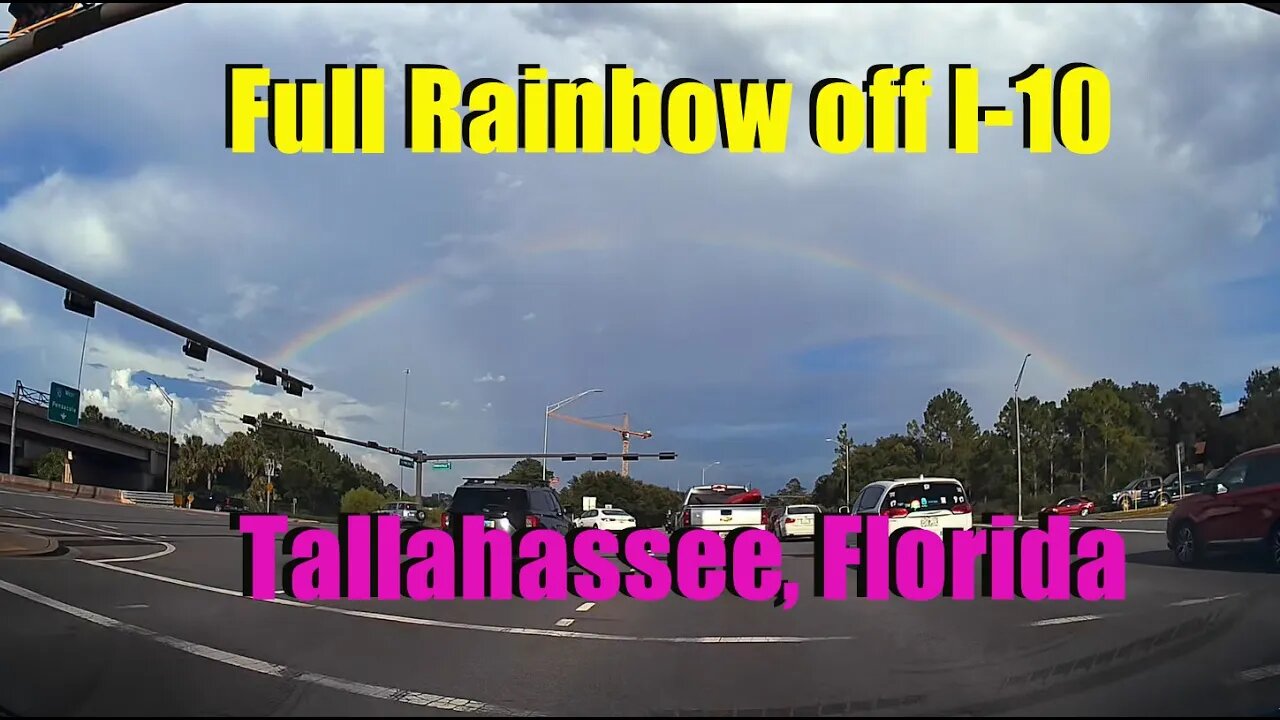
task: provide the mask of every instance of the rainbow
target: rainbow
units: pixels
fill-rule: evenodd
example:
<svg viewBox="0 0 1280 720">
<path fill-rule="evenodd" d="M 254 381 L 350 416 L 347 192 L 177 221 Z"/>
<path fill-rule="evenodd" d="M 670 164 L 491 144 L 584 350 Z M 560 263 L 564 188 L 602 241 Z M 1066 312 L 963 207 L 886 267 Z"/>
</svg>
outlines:
<svg viewBox="0 0 1280 720">
<path fill-rule="evenodd" d="M 1091 380 L 1037 338 L 1009 325 L 998 317 L 962 299 L 906 275 L 871 264 L 851 254 L 816 246 L 739 236 L 731 240 L 697 238 L 692 240 L 695 244 L 716 245 L 738 250 L 746 250 L 802 258 L 823 266 L 851 270 L 906 296 L 915 298 L 983 330 L 1011 350 L 1011 364 L 1021 360 L 1022 353 L 1032 353 L 1035 362 L 1072 387 L 1086 387 Z M 286 343 L 275 355 L 274 364 L 285 364 L 316 344 L 348 327 L 393 305 L 427 285 L 436 276 L 431 272 L 402 281 L 393 287 L 363 298 L 348 308 L 321 322 Z M 598 248 L 598 244 L 577 239 L 558 239 L 517 250 L 519 255 L 538 255 Z"/>
<path fill-rule="evenodd" d="M 364 298 L 347 308 L 305 331 L 288 342 L 274 354 L 272 363 L 279 366 L 295 358 L 307 349 L 348 327 L 393 305 L 402 299 L 411 295 L 430 282 L 434 276 L 429 273 L 403 281 L 390 288 Z"/>
</svg>

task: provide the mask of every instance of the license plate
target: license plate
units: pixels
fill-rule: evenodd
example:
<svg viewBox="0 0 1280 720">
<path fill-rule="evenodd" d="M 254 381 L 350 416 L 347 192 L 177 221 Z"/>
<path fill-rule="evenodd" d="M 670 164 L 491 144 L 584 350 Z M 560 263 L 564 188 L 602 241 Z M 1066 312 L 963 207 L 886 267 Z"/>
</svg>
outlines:
<svg viewBox="0 0 1280 720">
<path fill-rule="evenodd" d="M 812 524 L 812 518 L 810 517 L 801 517 L 800 519 L 800 523 L 803 524 Z"/>
<path fill-rule="evenodd" d="M 939 526 L 939 518 L 921 518 L 921 528 L 934 528 Z"/>
</svg>

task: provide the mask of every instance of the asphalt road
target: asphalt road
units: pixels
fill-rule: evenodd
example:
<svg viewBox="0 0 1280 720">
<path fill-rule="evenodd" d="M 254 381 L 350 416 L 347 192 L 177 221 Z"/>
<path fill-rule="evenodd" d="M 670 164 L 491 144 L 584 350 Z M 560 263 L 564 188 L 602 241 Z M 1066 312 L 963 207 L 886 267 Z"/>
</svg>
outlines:
<svg viewBox="0 0 1280 720">
<path fill-rule="evenodd" d="M 135 507 L 6 491 L 0 493 L 2 528 L 57 537 L 66 551 L 56 556 L 0 558 L 0 712 L 19 716 L 80 715 L 656 715 L 1256 715 L 1280 706 L 1280 588 L 1276 577 L 1241 559 L 1192 570 L 1172 567 L 1158 520 L 1108 523 L 1126 532 L 1128 599 L 1117 602 L 935 601 L 826 601 L 813 598 L 812 544 L 788 544 L 784 574 L 801 585 L 801 602 L 790 611 L 728 597 L 701 603 L 676 598 L 650 603 L 622 598 L 604 602 L 443 602 L 383 601 L 304 604 L 286 599 L 265 602 L 241 598 L 241 544 L 225 516 L 174 509 Z"/>
</svg>

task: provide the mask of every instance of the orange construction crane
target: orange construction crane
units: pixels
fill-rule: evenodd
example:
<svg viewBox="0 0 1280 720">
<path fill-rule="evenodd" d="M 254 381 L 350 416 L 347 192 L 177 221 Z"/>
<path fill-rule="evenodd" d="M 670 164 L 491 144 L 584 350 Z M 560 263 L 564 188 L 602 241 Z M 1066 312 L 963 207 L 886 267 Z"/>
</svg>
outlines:
<svg viewBox="0 0 1280 720">
<path fill-rule="evenodd" d="M 586 427 L 620 434 L 622 439 L 622 452 L 625 456 L 630 451 L 630 441 L 633 437 L 639 439 L 650 439 L 654 434 L 650 431 L 640 431 L 631 429 L 629 423 L 629 415 L 624 413 L 622 427 L 592 421 L 551 412 L 548 417 L 556 418 L 568 422 Z M 624 457 L 621 466 L 623 475 L 629 477 L 629 460 Z"/>
</svg>

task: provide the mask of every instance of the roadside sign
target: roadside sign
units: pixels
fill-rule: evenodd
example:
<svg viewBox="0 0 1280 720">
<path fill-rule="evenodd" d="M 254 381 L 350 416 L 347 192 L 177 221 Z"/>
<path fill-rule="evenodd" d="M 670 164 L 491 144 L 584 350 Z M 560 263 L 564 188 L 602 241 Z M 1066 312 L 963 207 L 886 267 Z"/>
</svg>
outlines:
<svg viewBox="0 0 1280 720">
<path fill-rule="evenodd" d="M 448 470 L 452 469 L 452 465 L 451 461 L 444 461 L 440 462 L 435 462 L 431 465 L 433 470 Z"/>
<path fill-rule="evenodd" d="M 48 420 L 73 427 L 78 427 L 80 412 L 80 391 L 76 389 L 54 382 L 50 385 L 48 413 Z"/>
<path fill-rule="evenodd" d="M 414 466 L 414 462 L 407 458 L 401 458 L 399 461 L 399 465 L 402 467 L 412 469 Z"/>
</svg>

